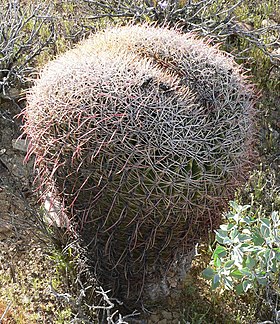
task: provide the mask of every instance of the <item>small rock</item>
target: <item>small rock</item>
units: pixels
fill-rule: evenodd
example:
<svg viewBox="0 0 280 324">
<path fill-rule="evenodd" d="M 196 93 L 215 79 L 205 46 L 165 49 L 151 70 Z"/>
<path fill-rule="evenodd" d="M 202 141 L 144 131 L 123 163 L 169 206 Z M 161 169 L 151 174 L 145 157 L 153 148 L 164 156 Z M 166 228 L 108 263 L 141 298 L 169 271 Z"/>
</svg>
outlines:
<svg viewBox="0 0 280 324">
<path fill-rule="evenodd" d="M 261 24 L 264 28 L 277 25 L 277 22 L 273 21 L 275 20 L 269 19 L 264 19 Z"/>
<path fill-rule="evenodd" d="M 170 324 L 180 324 L 181 322 L 177 319 L 175 319 L 171 321 Z M 188 322 L 184 322 L 184 324 L 191 324 Z"/>
<path fill-rule="evenodd" d="M 177 324 L 181 323 L 180 320 L 179 321 L 181 315 L 180 314 L 175 312 L 176 313 L 172 313 L 172 321 L 170 321 L 170 324 Z M 185 324 L 187 324 L 186 322 Z"/>
<path fill-rule="evenodd" d="M 162 315 L 164 319 L 168 320 L 172 320 L 173 318 L 173 316 L 171 312 L 166 311 L 162 311 Z"/>
<path fill-rule="evenodd" d="M 0 223 L 0 240 L 3 240 L 11 237 L 15 234 L 14 233 L 11 226 L 7 225 L 1 225 Z"/>
<path fill-rule="evenodd" d="M 22 152 L 26 153 L 28 148 L 28 144 L 29 144 L 27 140 L 25 139 L 13 139 L 12 142 L 12 146 L 13 148 Z"/>
<path fill-rule="evenodd" d="M 50 192 L 46 194 L 44 204 L 45 212 L 45 219 L 48 223 L 50 225 L 63 228 L 67 228 L 69 225 L 69 220 L 63 209 L 62 203 L 51 193 Z"/>
<path fill-rule="evenodd" d="M 20 97 L 21 95 L 21 90 L 17 88 L 13 87 L 15 88 L 9 88 L 8 93 L 8 94 L 7 98 L 11 98 L 16 99 Z"/>
<path fill-rule="evenodd" d="M 159 323 L 160 319 L 158 314 L 152 314 L 149 319 L 148 323 L 151 324 L 155 323 Z"/>
<path fill-rule="evenodd" d="M 159 324 L 168 324 L 169 323 L 167 319 L 162 319 L 162 320 L 157 323 Z"/>
</svg>

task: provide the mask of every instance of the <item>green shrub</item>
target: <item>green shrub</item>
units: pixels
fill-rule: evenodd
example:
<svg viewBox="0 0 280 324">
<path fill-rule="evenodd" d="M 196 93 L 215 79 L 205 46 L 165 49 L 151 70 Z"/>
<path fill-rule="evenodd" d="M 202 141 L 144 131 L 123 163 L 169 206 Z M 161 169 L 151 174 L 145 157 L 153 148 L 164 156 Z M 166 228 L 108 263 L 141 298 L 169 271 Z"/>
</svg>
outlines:
<svg viewBox="0 0 280 324">
<path fill-rule="evenodd" d="M 212 279 L 212 288 L 223 287 L 227 289 L 235 289 L 238 294 L 243 293 L 260 285 L 267 286 L 272 283 L 277 283 L 279 277 L 280 265 L 280 214 L 274 210 L 269 217 L 265 217 L 261 213 L 255 214 L 250 211 L 250 205 L 239 206 L 235 201 L 230 202 L 231 209 L 226 215 L 226 221 L 216 232 L 216 238 L 217 244 L 212 256 L 211 266 L 203 271 L 203 275 L 208 279 Z"/>
</svg>

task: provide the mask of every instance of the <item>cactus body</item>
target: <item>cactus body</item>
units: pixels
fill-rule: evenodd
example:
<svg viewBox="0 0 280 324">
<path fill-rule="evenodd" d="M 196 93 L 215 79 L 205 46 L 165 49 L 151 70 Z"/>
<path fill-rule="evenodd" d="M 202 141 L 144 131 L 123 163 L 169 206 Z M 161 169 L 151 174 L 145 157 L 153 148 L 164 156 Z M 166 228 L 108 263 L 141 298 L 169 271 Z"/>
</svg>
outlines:
<svg viewBox="0 0 280 324">
<path fill-rule="evenodd" d="M 113 277 L 115 288 L 119 287 L 129 295 L 142 294 L 145 280 L 150 284 L 158 274 L 161 279 L 169 265 L 187 256 L 189 250 L 218 220 L 223 204 L 233 193 L 236 186 L 242 179 L 251 151 L 253 116 L 253 91 L 240 69 L 230 56 L 190 34 L 182 34 L 175 30 L 145 26 L 128 26 L 108 30 L 98 33 L 79 46 L 48 64 L 28 96 L 28 103 L 25 113 L 25 131 L 31 140 L 30 153 L 35 152 L 43 188 L 47 189 L 52 184 L 63 203 L 64 212 L 79 222 L 81 232 L 98 273 L 106 281 Z"/>
</svg>

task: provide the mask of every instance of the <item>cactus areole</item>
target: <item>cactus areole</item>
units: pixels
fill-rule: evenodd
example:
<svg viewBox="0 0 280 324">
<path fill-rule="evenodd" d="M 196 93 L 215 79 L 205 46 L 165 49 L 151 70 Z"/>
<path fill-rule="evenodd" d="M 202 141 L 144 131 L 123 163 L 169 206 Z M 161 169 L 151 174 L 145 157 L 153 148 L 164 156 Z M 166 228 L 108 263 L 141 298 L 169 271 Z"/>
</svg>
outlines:
<svg viewBox="0 0 280 324">
<path fill-rule="evenodd" d="M 76 226 L 83 239 L 98 276 L 123 296 L 145 295 L 146 287 L 163 278 L 171 267 L 186 259 L 195 244 L 218 222 L 222 207 L 244 177 L 251 154 L 253 131 L 253 89 L 241 69 L 229 55 L 191 34 L 185 34 L 173 29 L 134 25 L 125 27 L 111 28 L 96 34 L 78 46 L 46 65 L 27 97 L 27 106 L 24 113 L 25 121 L 25 132 L 30 140 L 29 155 L 35 153 L 42 193 L 53 190 L 53 196 L 60 199 L 63 211 Z"/>
</svg>

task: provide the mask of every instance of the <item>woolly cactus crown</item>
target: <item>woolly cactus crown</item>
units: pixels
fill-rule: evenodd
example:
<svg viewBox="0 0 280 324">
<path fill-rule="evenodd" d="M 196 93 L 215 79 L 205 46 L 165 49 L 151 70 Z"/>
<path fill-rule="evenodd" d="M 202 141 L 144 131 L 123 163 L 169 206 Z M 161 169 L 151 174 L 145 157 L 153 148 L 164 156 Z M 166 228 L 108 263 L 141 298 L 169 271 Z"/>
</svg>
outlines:
<svg viewBox="0 0 280 324">
<path fill-rule="evenodd" d="M 224 200 L 233 194 L 236 184 L 241 180 L 251 152 L 253 116 L 253 91 L 240 69 L 230 56 L 190 34 L 182 34 L 175 30 L 145 26 L 128 26 L 106 30 L 93 36 L 85 42 L 47 65 L 28 96 L 28 105 L 25 112 L 25 131 L 31 140 L 30 153 L 35 152 L 43 189 L 48 190 L 53 183 L 56 193 L 62 199 L 65 212 L 83 224 L 81 231 L 99 273 L 116 273 L 116 280 L 129 290 L 130 282 L 136 291 L 148 272 L 161 266 L 164 262 L 171 263 L 178 254 L 184 255 L 186 249 L 204 235 L 218 217 Z"/>
</svg>

